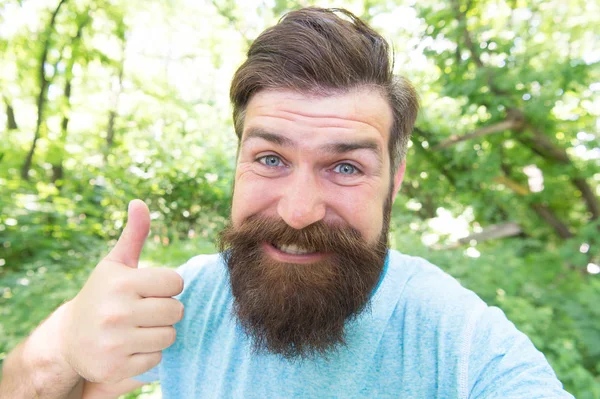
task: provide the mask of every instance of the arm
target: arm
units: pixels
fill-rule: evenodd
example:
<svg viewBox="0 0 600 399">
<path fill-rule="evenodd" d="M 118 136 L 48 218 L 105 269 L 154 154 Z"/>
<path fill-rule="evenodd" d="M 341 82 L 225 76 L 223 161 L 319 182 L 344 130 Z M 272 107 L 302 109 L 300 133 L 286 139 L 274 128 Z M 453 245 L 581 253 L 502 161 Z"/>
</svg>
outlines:
<svg viewBox="0 0 600 399">
<path fill-rule="evenodd" d="M 163 350 L 174 343 L 176 335 L 175 325 L 183 316 L 183 305 L 172 297 L 178 295 L 183 290 L 183 280 L 175 271 L 166 269 L 137 269 L 140 254 L 149 230 L 150 220 L 148 207 L 140 201 L 131 201 L 127 225 L 115 247 L 96 267 L 84 286 L 74 299 L 62 305 L 47 319 L 22 343 L 11 352 L 4 363 L 0 392 L 0 398 L 41 398 L 48 399 L 69 398 L 81 398 L 85 386 L 88 392 L 123 393 L 140 385 L 122 381 L 152 369 L 160 362 Z M 88 380 L 99 384 L 85 385 Z"/>
<path fill-rule="evenodd" d="M 65 304 L 50 316 L 23 342 L 12 351 L 4 361 L 2 379 L 0 383 L 0 398 L 12 398 L 77 399 L 113 399 L 143 386 L 146 383 L 130 379 L 126 379 L 116 383 L 95 383 L 84 380 L 61 358 L 55 337 L 59 336 Z"/>
<path fill-rule="evenodd" d="M 3 367 L 3 376 L 0 382 L 0 398 L 28 398 L 32 397 L 49 398 L 70 398 L 77 397 L 77 391 L 81 392 L 83 382 L 80 376 L 74 371 L 60 354 L 56 338 L 60 333 L 61 318 L 64 312 L 65 306 L 63 305 L 52 314 L 23 342 L 12 351 L 5 360 Z"/>
<path fill-rule="evenodd" d="M 0 398 L 30 398 L 59 399 L 114 399 L 141 387 L 146 384 L 129 378 L 114 384 L 94 383 L 84 380 L 67 365 L 62 364 L 56 352 L 45 343 L 49 342 L 61 311 L 60 308 L 43 323 L 22 343 L 13 350 L 5 360 L 3 368 L 3 377 L 0 383 Z"/>
</svg>

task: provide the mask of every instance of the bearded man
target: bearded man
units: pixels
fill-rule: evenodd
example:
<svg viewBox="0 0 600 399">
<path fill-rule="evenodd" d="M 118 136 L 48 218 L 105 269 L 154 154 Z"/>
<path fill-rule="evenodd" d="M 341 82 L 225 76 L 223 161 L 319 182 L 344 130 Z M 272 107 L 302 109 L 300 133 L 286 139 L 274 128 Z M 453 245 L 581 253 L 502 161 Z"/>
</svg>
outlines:
<svg viewBox="0 0 600 399">
<path fill-rule="evenodd" d="M 409 82 L 392 74 L 388 44 L 380 35 L 347 11 L 310 8 L 289 13 L 276 25 L 262 33 L 249 48 L 247 61 L 236 72 L 231 87 L 234 120 L 239 146 L 230 224 L 219 237 L 220 254 L 197 256 L 175 272 L 170 270 L 135 269 L 149 226 L 148 208 L 140 201 L 130 203 L 128 224 L 114 250 L 99 264 L 80 293 L 51 316 L 7 358 L 1 392 L 48 397 L 115 397 L 151 381 L 160 380 L 164 398 L 377 397 L 426 398 L 540 397 L 569 398 L 542 354 L 508 321 L 500 310 L 489 306 L 436 267 L 423 260 L 389 250 L 387 240 L 391 209 L 404 175 L 407 143 L 417 114 L 418 99 Z"/>
</svg>

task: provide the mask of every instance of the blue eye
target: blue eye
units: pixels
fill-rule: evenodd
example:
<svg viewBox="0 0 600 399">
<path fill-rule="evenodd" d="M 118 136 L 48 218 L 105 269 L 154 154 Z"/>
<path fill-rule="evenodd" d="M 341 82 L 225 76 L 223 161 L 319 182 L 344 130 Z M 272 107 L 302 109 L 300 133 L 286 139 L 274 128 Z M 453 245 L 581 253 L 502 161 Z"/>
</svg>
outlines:
<svg viewBox="0 0 600 399">
<path fill-rule="evenodd" d="M 281 166 L 282 162 L 280 158 L 277 156 L 271 155 L 267 155 L 269 156 L 265 156 L 258 158 L 259 162 L 267 166 L 274 167 Z"/>
<path fill-rule="evenodd" d="M 359 171 L 358 170 L 355 166 L 354 166 L 348 163 L 341 163 L 337 165 L 336 165 L 334 169 L 335 172 L 338 173 L 346 175 L 351 175 Z"/>
</svg>

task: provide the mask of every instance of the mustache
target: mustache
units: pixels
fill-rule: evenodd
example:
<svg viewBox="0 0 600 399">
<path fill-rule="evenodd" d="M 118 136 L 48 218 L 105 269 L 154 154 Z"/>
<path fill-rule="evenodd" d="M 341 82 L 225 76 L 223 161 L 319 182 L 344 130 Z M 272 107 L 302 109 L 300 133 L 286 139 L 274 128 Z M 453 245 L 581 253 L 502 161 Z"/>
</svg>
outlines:
<svg viewBox="0 0 600 399">
<path fill-rule="evenodd" d="M 248 218 L 237 228 L 227 228 L 222 231 L 219 237 L 219 250 L 222 252 L 229 248 L 226 243 L 239 242 L 239 238 L 251 239 L 252 243 L 265 242 L 277 245 L 294 245 L 318 252 L 332 252 L 343 253 L 356 251 L 357 246 L 364 245 L 364 240 L 360 232 L 352 227 L 347 225 L 327 223 L 323 221 L 318 221 L 302 229 L 295 229 L 291 227 L 281 219 L 255 215 Z"/>
<path fill-rule="evenodd" d="M 300 229 L 292 228 L 280 218 L 271 216 L 253 215 L 234 228 L 231 222 L 221 233 L 217 243 L 227 264 L 231 291 L 234 298 L 233 311 L 241 327 L 252 340 L 254 350 L 258 352 L 267 351 L 289 359 L 308 358 L 319 355 L 327 355 L 337 347 L 345 344 L 347 320 L 352 320 L 368 308 L 370 295 L 380 278 L 387 251 L 385 230 L 376 243 L 370 244 L 364 240 L 360 232 L 345 223 L 328 223 L 320 221 Z M 329 254 L 324 259 L 309 265 L 280 262 L 276 261 L 266 254 L 262 246 L 263 242 L 279 245 L 294 245 Z"/>
</svg>

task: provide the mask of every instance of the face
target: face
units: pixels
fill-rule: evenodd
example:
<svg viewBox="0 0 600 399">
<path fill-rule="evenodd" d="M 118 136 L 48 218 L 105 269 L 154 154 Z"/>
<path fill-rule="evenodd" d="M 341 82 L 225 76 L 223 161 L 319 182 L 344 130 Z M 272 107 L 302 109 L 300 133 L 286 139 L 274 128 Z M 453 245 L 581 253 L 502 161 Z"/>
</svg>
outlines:
<svg viewBox="0 0 600 399">
<path fill-rule="evenodd" d="M 387 147 L 392 121 L 392 111 L 386 100 L 376 91 L 366 89 L 329 97 L 312 97 L 288 91 L 261 91 L 248 103 L 236 172 L 232 211 L 232 226 L 239 227 L 249 216 L 258 215 L 280 218 L 293 229 L 301 229 L 318 221 L 351 226 L 360 232 L 366 242 L 375 243 L 381 231 L 383 222 L 383 206 L 390 192 L 390 165 Z M 397 192 L 405 170 L 402 166 L 394 178 L 393 197 Z"/>
<path fill-rule="evenodd" d="M 391 187 L 387 146 L 392 116 L 387 103 L 378 93 L 364 90 L 331 97 L 309 97 L 287 91 L 265 91 L 254 96 L 248 105 L 236 174 L 231 225 L 221 233 L 220 250 L 225 251 L 236 315 L 257 348 L 292 358 L 326 353 L 344 343 L 346 322 L 360 313 L 368 304 L 372 291 L 380 278 L 387 249 L 387 219 L 392 199 L 399 186 L 404 168 L 397 173 Z"/>
</svg>

